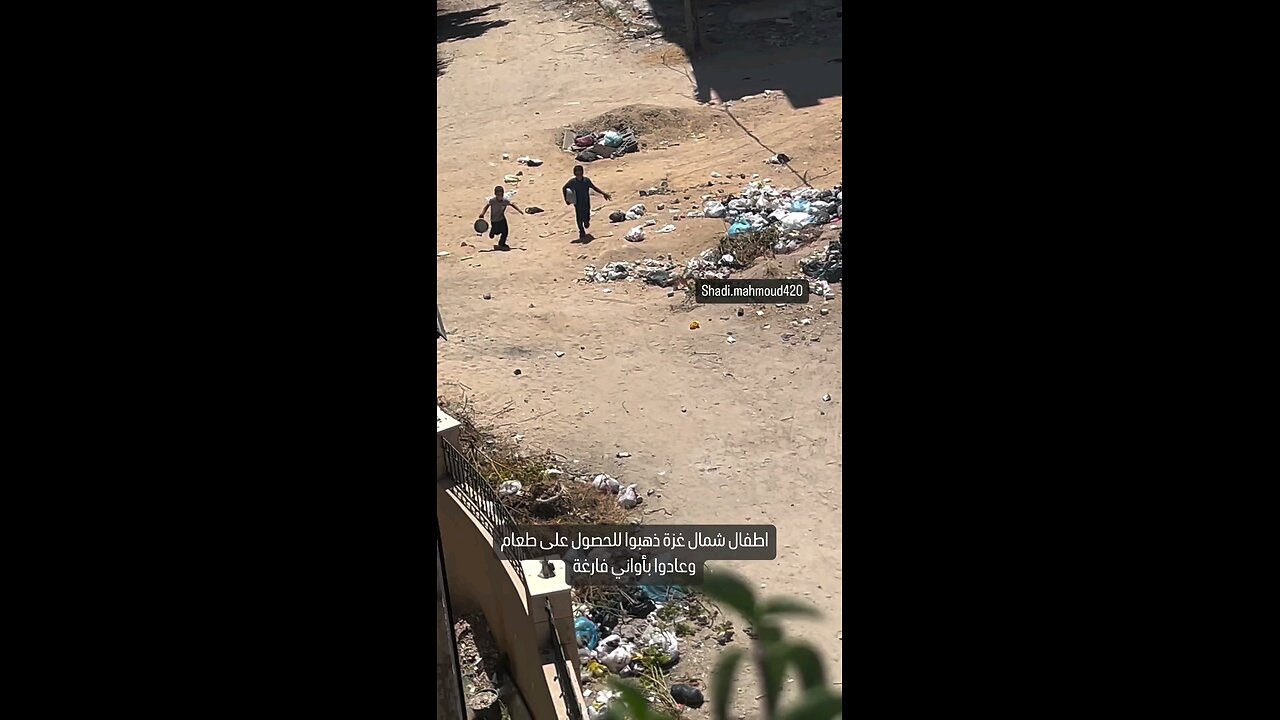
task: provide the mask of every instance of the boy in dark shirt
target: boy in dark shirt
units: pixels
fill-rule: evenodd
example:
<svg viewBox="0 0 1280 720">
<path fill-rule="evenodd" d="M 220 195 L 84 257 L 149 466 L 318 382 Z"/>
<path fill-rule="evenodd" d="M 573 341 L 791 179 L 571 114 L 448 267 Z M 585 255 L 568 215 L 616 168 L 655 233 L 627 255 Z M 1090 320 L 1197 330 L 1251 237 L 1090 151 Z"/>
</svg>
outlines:
<svg viewBox="0 0 1280 720">
<path fill-rule="evenodd" d="M 611 195 L 595 186 L 593 182 L 584 176 L 584 169 L 580 164 L 573 167 L 574 178 L 568 181 L 563 188 L 566 193 L 566 204 L 571 204 L 567 191 L 572 190 L 573 194 L 572 204 L 576 206 L 576 218 L 580 239 L 585 238 L 586 230 L 590 224 L 590 199 L 589 192 L 593 190 L 601 195 L 607 200 L 611 200 Z"/>
</svg>

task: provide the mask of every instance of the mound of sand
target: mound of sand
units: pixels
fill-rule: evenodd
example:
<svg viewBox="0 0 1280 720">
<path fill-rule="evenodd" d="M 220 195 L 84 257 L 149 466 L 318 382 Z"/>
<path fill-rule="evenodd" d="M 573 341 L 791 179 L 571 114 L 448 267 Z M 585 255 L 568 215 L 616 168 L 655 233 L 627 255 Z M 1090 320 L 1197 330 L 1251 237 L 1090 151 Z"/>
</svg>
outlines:
<svg viewBox="0 0 1280 720">
<path fill-rule="evenodd" d="M 644 104 L 632 104 L 608 111 L 595 117 L 576 122 L 568 126 L 577 135 L 626 127 L 634 131 L 642 146 L 659 141 L 678 141 L 693 133 L 705 133 L 712 129 L 711 124 L 716 120 L 711 110 L 704 108 L 678 108 Z M 557 145 L 561 143 L 563 132 L 561 128 L 555 132 L 554 140 Z"/>
</svg>

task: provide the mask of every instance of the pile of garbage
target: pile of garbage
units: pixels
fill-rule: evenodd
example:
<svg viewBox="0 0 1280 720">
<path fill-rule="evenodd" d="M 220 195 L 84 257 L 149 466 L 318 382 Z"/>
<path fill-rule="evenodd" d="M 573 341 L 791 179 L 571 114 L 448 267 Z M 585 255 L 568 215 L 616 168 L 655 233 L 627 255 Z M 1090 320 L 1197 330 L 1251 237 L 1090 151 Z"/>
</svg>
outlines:
<svg viewBox="0 0 1280 720">
<path fill-rule="evenodd" d="M 636 152 L 640 149 L 633 130 L 623 127 L 616 129 L 583 134 L 574 137 L 570 151 L 577 153 L 576 159 L 581 162 L 590 162 L 603 158 L 608 158 L 632 152 Z"/>
<path fill-rule="evenodd" d="M 679 276 L 677 264 L 668 259 L 647 259 L 634 263 L 622 261 L 611 262 L 599 269 L 592 265 L 584 267 L 585 282 L 594 283 L 602 283 L 622 281 L 633 282 L 637 279 L 658 286 L 668 286 Z"/>
<path fill-rule="evenodd" d="M 800 267 L 806 276 L 817 279 L 830 282 L 839 282 L 842 277 L 842 253 L 840 240 L 831 240 L 826 249 L 813 254 L 800 261 Z"/>
<path fill-rule="evenodd" d="M 826 191 L 813 188 L 801 188 L 793 190 L 779 190 L 771 186 L 770 179 L 750 182 L 739 195 L 731 196 L 726 205 L 714 200 L 707 203 L 704 212 L 707 217 L 727 217 L 731 222 L 728 232 L 730 237 L 746 232 L 759 232 L 771 225 L 777 225 L 782 232 L 795 232 L 807 227 L 824 224 L 842 217 L 842 189 L 839 185 Z"/>
<path fill-rule="evenodd" d="M 574 627 L 583 674 L 584 697 L 588 700 L 588 717 L 599 717 L 615 696 L 611 691 L 593 689 L 589 686 L 609 675 L 639 678 L 643 689 L 648 669 L 653 665 L 668 669 L 680 662 L 682 640 L 687 643 L 698 631 L 698 627 L 709 628 L 715 641 L 723 646 L 733 638 L 732 622 L 714 624 L 716 619 L 705 605 L 684 587 L 672 585 L 640 585 L 614 591 L 612 597 L 596 598 L 596 602 L 574 605 Z M 667 688 L 677 703 L 694 708 L 701 706 L 704 700 L 701 690 L 687 685 L 678 684 Z"/>
</svg>

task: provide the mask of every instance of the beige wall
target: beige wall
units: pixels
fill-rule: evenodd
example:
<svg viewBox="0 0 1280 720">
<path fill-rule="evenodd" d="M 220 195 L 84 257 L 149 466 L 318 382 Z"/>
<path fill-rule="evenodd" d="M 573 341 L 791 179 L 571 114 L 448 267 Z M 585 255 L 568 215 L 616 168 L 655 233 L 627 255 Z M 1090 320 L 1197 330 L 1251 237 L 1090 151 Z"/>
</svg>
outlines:
<svg viewBox="0 0 1280 720">
<path fill-rule="evenodd" d="M 498 647 L 508 658 L 512 677 L 524 698 L 534 718 L 558 718 L 546 684 L 534 624 L 531 620 L 523 587 L 510 564 L 496 555 L 490 537 L 470 513 L 447 491 L 437 484 L 437 508 L 453 610 L 456 616 L 476 611 L 484 613 Z"/>
</svg>

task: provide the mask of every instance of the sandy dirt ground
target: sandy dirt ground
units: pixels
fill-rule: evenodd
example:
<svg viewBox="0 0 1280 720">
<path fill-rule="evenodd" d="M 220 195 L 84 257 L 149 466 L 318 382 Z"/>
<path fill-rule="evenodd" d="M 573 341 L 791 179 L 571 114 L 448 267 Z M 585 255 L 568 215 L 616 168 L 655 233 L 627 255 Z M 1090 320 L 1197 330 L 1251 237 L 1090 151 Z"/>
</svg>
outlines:
<svg viewBox="0 0 1280 720">
<path fill-rule="evenodd" d="M 834 299 L 813 298 L 807 306 L 743 305 L 682 305 L 683 295 L 641 283 L 581 284 L 584 266 L 668 256 L 681 262 L 714 245 L 726 227 L 717 219 L 679 219 L 676 232 L 629 244 L 622 235 L 640 222 L 609 224 L 608 213 L 643 201 L 661 225 L 669 221 L 655 203 L 692 210 L 703 195 L 732 193 L 756 173 L 780 187 L 800 187 L 799 173 L 821 188 L 841 182 L 842 99 L 836 95 L 796 108 L 782 92 L 741 100 L 713 95 L 707 105 L 696 100 L 698 81 L 682 50 L 660 39 L 624 38 L 595 4 L 510 0 L 498 5 L 460 0 L 446 6 L 466 20 L 437 32 L 437 253 L 438 299 L 450 340 L 438 345 L 438 393 L 454 399 L 465 393 L 482 417 L 514 404 L 501 418 L 532 448 L 549 448 L 580 461 L 576 469 L 607 472 L 657 494 L 646 498 L 646 523 L 768 523 L 779 527 L 779 560 L 725 564 L 746 576 L 763 596 L 788 595 L 812 602 L 823 618 L 791 622 L 788 631 L 813 643 L 827 661 L 831 681 L 842 683 L 842 492 L 842 283 Z M 582 244 L 560 190 L 576 160 L 559 149 L 560 130 L 612 110 L 637 118 L 642 152 L 587 164 L 587 174 L 614 199 L 593 198 L 592 241 Z M 513 251 L 497 252 L 470 228 L 494 186 L 520 170 L 515 204 L 545 208 L 543 214 L 508 214 Z M 796 260 L 819 249 L 816 243 L 751 269 L 753 276 L 794 270 Z M 757 717 L 754 684 L 739 692 L 732 717 Z M 642 198 L 638 192 L 666 179 L 673 196 Z M 793 157 L 790 169 L 763 162 L 776 151 Z M 525 154 L 545 160 L 537 169 L 514 163 Z M 770 71 L 742 60 L 742 77 Z M 656 106 L 667 111 L 627 109 L 634 105 Z"/>
</svg>

